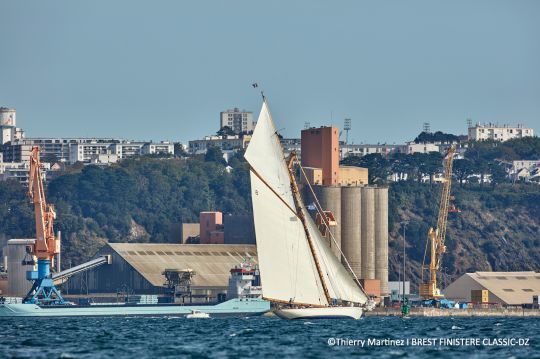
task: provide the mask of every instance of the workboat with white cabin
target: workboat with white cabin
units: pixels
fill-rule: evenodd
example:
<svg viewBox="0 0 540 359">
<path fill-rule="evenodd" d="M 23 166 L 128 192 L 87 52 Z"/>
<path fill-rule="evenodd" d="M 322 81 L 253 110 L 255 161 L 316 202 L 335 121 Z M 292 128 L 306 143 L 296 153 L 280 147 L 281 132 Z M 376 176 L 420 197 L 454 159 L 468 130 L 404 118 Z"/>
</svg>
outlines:
<svg viewBox="0 0 540 359">
<path fill-rule="evenodd" d="M 207 313 L 197 310 L 192 310 L 192 312 L 190 314 L 186 315 L 186 318 L 191 319 L 206 319 L 210 318 L 210 315 Z"/>
<path fill-rule="evenodd" d="M 328 242 L 315 222 L 311 217 L 301 199 L 295 175 L 296 156 L 294 152 L 286 159 L 266 100 L 263 96 L 262 108 L 251 140 L 244 156 L 250 166 L 251 189 L 258 256 L 262 287 L 263 298 L 273 302 L 275 315 L 285 319 L 344 318 L 360 319 L 363 310 L 372 310 L 373 302 L 368 297 L 345 258 L 346 269 L 333 252 Z M 315 200 L 318 213 L 323 220 L 322 224 L 328 229 L 328 216 Z M 330 231 L 326 229 L 325 234 L 332 236 Z"/>
</svg>

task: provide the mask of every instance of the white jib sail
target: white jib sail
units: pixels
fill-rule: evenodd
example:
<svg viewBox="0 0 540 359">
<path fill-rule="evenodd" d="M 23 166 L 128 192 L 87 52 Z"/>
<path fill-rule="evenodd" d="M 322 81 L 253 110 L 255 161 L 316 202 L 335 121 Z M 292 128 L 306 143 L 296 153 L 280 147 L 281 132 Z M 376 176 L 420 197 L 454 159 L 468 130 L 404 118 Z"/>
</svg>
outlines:
<svg viewBox="0 0 540 359">
<path fill-rule="evenodd" d="M 269 110 L 264 101 L 255 130 L 245 155 L 246 159 L 251 167 L 251 187 L 259 266 L 260 267 L 263 296 L 271 300 L 314 305 L 324 305 L 328 304 L 305 234 L 301 220 L 296 215 L 295 206 L 290 184 L 290 179 L 283 152 Z"/>
<path fill-rule="evenodd" d="M 322 235 L 311 217 L 304 206 L 303 211 L 306 219 L 308 230 L 311 236 L 315 246 L 315 251 L 323 272 L 324 280 L 327 285 L 329 293 L 331 298 L 362 304 L 366 303 L 368 299 L 366 295 L 351 274 L 338 259 L 333 252 Z"/>
</svg>

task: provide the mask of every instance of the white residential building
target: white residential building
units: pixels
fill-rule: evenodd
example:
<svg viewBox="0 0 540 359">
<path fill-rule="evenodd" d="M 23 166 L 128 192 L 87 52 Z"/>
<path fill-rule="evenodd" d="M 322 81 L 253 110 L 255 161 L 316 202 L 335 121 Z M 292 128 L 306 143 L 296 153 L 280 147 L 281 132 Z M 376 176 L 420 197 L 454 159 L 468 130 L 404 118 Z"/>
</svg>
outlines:
<svg viewBox="0 0 540 359">
<path fill-rule="evenodd" d="M 123 159 L 135 156 L 139 156 L 142 155 L 142 149 L 145 143 L 143 142 L 136 142 L 122 141 L 122 142 L 111 144 L 109 148 L 111 153 L 113 153 L 117 155 L 119 159 Z"/>
<path fill-rule="evenodd" d="M 397 152 L 406 152 L 406 146 L 393 144 L 392 145 L 386 144 L 348 144 L 346 145 L 341 145 L 340 148 L 341 154 L 341 158 L 345 158 L 351 156 L 357 156 L 361 157 L 370 154 L 380 154 L 385 157 L 392 153 Z"/>
<path fill-rule="evenodd" d="M 20 144 L 9 144 L 3 146 L 3 162 L 29 162 L 31 154 L 32 149 L 32 145 Z"/>
<path fill-rule="evenodd" d="M 24 162 L 29 160 L 30 153 L 33 146 L 40 146 L 40 155 L 42 160 L 46 159 L 50 156 L 56 157 L 56 161 L 73 163 L 78 162 L 92 162 L 92 155 L 115 154 L 120 159 L 149 154 L 174 154 L 174 144 L 165 141 L 161 142 L 135 142 L 118 139 L 106 138 L 25 138 L 3 146 L 3 156 L 5 162 Z"/>
<path fill-rule="evenodd" d="M 189 152 L 193 154 L 206 154 L 208 147 L 217 147 L 224 151 L 231 150 L 242 149 L 246 148 L 249 143 L 251 136 L 240 136 L 236 135 L 234 136 L 207 136 L 200 140 L 195 140 L 189 141 Z"/>
<path fill-rule="evenodd" d="M 514 171 L 518 171 L 522 169 L 526 169 L 530 170 L 540 166 L 540 160 L 514 160 L 516 161 L 512 161 L 512 170 Z"/>
<path fill-rule="evenodd" d="M 439 145 L 438 145 L 431 143 L 420 143 L 410 142 L 406 144 L 407 148 L 407 154 L 422 153 L 439 152 L 440 150 Z"/>
<path fill-rule="evenodd" d="M 69 161 L 72 165 L 77 162 L 90 162 L 92 158 L 96 155 L 102 155 L 111 153 L 111 143 L 96 143 L 81 143 L 73 144 L 69 147 L 70 151 Z"/>
<path fill-rule="evenodd" d="M 514 127 L 507 125 L 500 126 L 495 124 L 490 123 L 488 124 L 477 124 L 473 127 L 468 127 L 468 139 L 476 141 L 485 140 L 492 140 L 499 141 L 503 142 L 508 140 L 517 138 L 530 137 L 534 136 L 534 130 L 531 128 L 526 128 L 521 125 Z"/>
<path fill-rule="evenodd" d="M 540 175 L 540 160 L 519 160 L 515 161 L 512 161 L 512 166 L 509 171 L 510 177 L 517 180 L 532 181 L 538 182 Z"/>
<path fill-rule="evenodd" d="M 280 142 L 284 152 L 285 157 L 287 157 L 294 151 L 296 154 L 299 160 L 301 159 L 301 139 L 299 138 L 292 138 L 288 139 L 281 139 Z"/>
<path fill-rule="evenodd" d="M 253 131 L 255 127 L 255 123 L 253 120 L 253 113 L 249 111 L 241 110 L 234 108 L 226 111 L 220 112 L 220 128 L 227 126 L 232 129 L 235 133 L 239 134 L 242 132 L 246 132 Z"/>
<path fill-rule="evenodd" d="M 168 154 L 173 155 L 174 153 L 174 144 L 164 141 L 162 142 L 158 143 L 148 142 L 150 143 L 145 143 L 142 148 L 142 154 Z"/>
<path fill-rule="evenodd" d="M 27 184 L 29 176 L 29 162 L 0 162 L 0 180 L 14 179 L 22 183 Z M 50 169 L 50 163 L 42 163 L 43 168 L 42 175 L 44 180 L 46 181 L 47 173 Z"/>
<path fill-rule="evenodd" d="M 106 166 L 118 162 L 118 156 L 115 154 L 108 153 L 106 154 L 101 154 L 91 155 L 89 164 L 96 165 L 104 165 Z"/>
<path fill-rule="evenodd" d="M 70 145 L 85 144 L 104 143 L 109 144 L 122 142 L 124 140 L 111 138 L 25 138 L 16 141 L 4 147 L 4 152 L 13 151 L 10 147 L 13 146 L 25 145 L 30 147 L 37 146 L 40 148 L 40 156 L 42 160 L 47 157 L 52 156 L 56 157 L 57 161 L 62 162 L 70 162 Z"/>
</svg>

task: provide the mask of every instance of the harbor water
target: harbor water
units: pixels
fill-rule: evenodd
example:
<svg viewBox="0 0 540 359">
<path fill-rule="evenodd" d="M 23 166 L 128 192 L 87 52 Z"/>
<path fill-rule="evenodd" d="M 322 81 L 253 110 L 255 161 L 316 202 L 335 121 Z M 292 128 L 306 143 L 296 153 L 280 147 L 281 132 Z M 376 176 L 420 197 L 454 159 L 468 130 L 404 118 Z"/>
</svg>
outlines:
<svg viewBox="0 0 540 359">
<path fill-rule="evenodd" d="M 221 358 L 264 357 L 319 358 L 361 356 L 381 358 L 407 357 L 432 358 L 476 357 L 481 358 L 521 358 L 540 357 L 540 318 L 431 318 L 417 317 L 406 319 L 395 317 L 367 317 L 360 320 L 337 320 L 287 321 L 272 317 L 189 319 L 181 317 L 85 317 L 80 318 L 3 318 L 0 322 L 0 358 L 131 358 L 170 357 Z"/>
</svg>

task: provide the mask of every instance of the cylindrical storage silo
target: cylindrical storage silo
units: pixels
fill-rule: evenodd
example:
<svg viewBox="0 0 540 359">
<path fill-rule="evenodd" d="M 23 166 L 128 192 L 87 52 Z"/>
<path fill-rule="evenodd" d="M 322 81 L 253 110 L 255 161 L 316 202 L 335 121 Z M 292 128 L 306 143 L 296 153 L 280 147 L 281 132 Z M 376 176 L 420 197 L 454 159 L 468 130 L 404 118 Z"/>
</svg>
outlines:
<svg viewBox="0 0 540 359">
<path fill-rule="evenodd" d="M 335 240 L 335 243 L 329 233 L 327 236 L 332 249 L 337 258 L 341 259 L 341 255 L 340 251 L 341 245 L 341 187 L 335 186 L 313 186 L 314 190 L 321 206 L 324 211 L 331 211 L 338 225 L 330 227 L 332 233 Z"/>
<path fill-rule="evenodd" d="M 341 247 L 343 254 L 347 260 L 352 270 L 358 278 L 362 278 L 361 273 L 361 191 L 361 187 L 353 186 L 355 187 L 342 187 L 341 192 Z M 342 257 L 342 263 L 348 268 L 345 263 L 345 261 Z"/>
<path fill-rule="evenodd" d="M 26 272 L 31 271 L 36 269 L 35 265 L 23 265 L 22 263 L 25 257 L 30 260 L 32 257 L 27 254 L 27 246 L 33 245 L 35 241 L 34 239 L 10 239 L 7 243 L 7 262 L 8 266 L 7 271 L 8 282 L 7 295 L 14 297 L 24 297 L 30 290 L 32 286 L 32 283 L 26 279 Z"/>
<path fill-rule="evenodd" d="M 388 188 L 377 188 L 375 191 L 375 278 L 380 280 L 381 290 L 381 295 L 385 296 L 389 295 L 388 282 Z"/>
<path fill-rule="evenodd" d="M 361 273 L 363 279 L 375 279 L 375 201 L 375 188 L 371 187 L 363 187 L 361 197 Z"/>
</svg>

